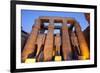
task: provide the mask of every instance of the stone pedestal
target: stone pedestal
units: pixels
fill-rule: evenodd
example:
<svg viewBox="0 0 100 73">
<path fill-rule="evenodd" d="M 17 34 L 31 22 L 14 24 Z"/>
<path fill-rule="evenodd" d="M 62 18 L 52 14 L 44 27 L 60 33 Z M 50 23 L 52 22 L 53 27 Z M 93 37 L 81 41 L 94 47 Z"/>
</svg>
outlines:
<svg viewBox="0 0 100 73">
<path fill-rule="evenodd" d="M 34 58 L 27 58 L 25 61 L 26 64 L 32 64 L 36 62 L 36 59 Z"/>
<path fill-rule="evenodd" d="M 55 56 L 55 61 L 62 61 L 62 57 L 60 56 Z"/>
</svg>

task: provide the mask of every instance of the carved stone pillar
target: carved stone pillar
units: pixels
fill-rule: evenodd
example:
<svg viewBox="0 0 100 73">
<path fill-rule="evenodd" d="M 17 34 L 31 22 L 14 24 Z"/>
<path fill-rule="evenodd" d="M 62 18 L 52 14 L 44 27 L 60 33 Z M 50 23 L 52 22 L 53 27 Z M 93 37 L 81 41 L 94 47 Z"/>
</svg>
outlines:
<svg viewBox="0 0 100 73">
<path fill-rule="evenodd" d="M 89 49 L 84 36 L 82 30 L 81 32 L 81 28 L 79 24 L 77 23 L 75 24 L 76 30 L 76 34 L 79 42 L 80 48 L 82 55 L 82 59 L 89 59 L 90 57 Z"/>
<path fill-rule="evenodd" d="M 60 34 L 56 34 L 55 39 L 56 52 L 56 55 L 60 55 L 60 52 L 61 40 Z"/>
<path fill-rule="evenodd" d="M 33 51 L 34 53 L 36 39 L 38 34 L 38 32 L 40 28 L 40 20 L 38 18 L 35 23 L 35 25 L 36 26 L 32 27 L 32 32 L 31 30 L 30 36 L 29 36 L 24 48 L 22 54 L 22 61 L 24 62 L 30 53 L 31 54 Z"/>
<path fill-rule="evenodd" d="M 37 48 L 36 57 L 37 59 L 39 55 L 43 48 L 41 48 L 42 46 L 43 44 L 44 46 L 45 34 L 38 34 L 37 41 L 36 40 Z"/>
<path fill-rule="evenodd" d="M 81 54 L 78 41 L 77 37 L 75 33 L 75 32 L 72 31 L 71 34 L 71 40 L 73 52 L 73 59 L 80 59 L 79 56 L 80 58 Z"/>
<path fill-rule="evenodd" d="M 48 27 L 48 30 L 45 43 L 44 50 L 44 61 L 48 61 L 52 60 L 53 52 L 53 35 L 54 27 L 53 20 L 51 18 L 50 23 Z"/>
<path fill-rule="evenodd" d="M 70 59 L 71 51 L 71 47 L 69 35 L 67 24 L 67 21 L 65 20 L 63 20 L 62 31 L 62 49 L 64 60 L 69 60 Z"/>
<path fill-rule="evenodd" d="M 71 32 L 71 41 L 73 46 L 76 47 L 74 46 L 79 46 L 78 40 L 76 36 L 75 32 Z"/>
<path fill-rule="evenodd" d="M 61 40 L 60 34 L 56 34 L 55 39 L 55 43 L 56 49 L 55 54 L 56 52 L 55 57 L 55 61 L 61 61 L 62 59 L 61 54 L 60 56 L 61 53 L 60 52 Z"/>
</svg>

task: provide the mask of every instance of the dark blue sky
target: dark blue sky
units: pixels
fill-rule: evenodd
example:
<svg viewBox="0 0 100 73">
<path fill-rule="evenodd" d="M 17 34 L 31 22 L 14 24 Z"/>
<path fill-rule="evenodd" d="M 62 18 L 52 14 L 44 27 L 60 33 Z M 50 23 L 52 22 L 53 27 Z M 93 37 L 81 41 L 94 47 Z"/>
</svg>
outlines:
<svg viewBox="0 0 100 73">
<path fill-rule="evenodd" d="M 31 10 L 21 10 L 21 19 L 22 23 L 21 21 L 22 25 L 22 29 L 27 32 L 30 33 L 32 29 L 32 25 L 34 24 L 34 20 L 40 16 L 54 16 L 67 17 L 71 17 L 77 20 L 79 23 L 83 31 L 88 25 L 88 22 L 87 22 L 83 13 L 75 12 L 57 12 L 49 11 L 45 11 Z"/>
</svg>

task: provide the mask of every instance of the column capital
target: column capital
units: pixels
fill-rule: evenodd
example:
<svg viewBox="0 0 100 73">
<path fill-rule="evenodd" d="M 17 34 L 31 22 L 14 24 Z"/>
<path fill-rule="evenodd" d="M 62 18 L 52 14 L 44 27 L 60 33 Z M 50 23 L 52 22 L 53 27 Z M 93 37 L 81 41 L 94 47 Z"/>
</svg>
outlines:
<svg viewBox="0 0 100 73">
<path fill-rule="evenodd" d="M 67 24 L 66 25 L 62 25 L 62 30 L 64 30 L 68 29 Z"/>
<path fill-rule="evenodd" d="M 54 25 L 53 24 L 49 24 L 48 27 L 48 29 L 54 29 Z"/>
<path fill-rule="evenodd" d="M 74 24 L 77 32 L 80 31 L 81 31 L 81 27 L 77 21 L 75 24 Z"/>
<path fill-rule="evenodd" d="M 32 28 L 39 29 L 40 29 L 40 24 L 41 26 L 40 19 L 36 19 L 35 22 L 35 24 L 33 24 Z"/>
<path fill-rule="evenodd" d="M 40 25 L 38 25 L 34 24 L 32 27 L 32 29 L 40 29 Z"/>
<path fill-rule="evenodd" d="M 74 25 L 76 21 L 74 18 L 67 18 L 66 20 L 67 24 L 70 24 Z"/>
<path fill-rule="evenodd" d="M 54 25 L 54 19 L 52 18 L 50 18 L 49 23 L 53 25 Z"/>
<path fill-rule="evenodd" d="M 35 24 L 39 24 L 40 26 L 41 20 L 39 19 L 35 19 Z"/>
<path fill-rule="evenodd" d="M 55 45 L 60 46 L 61 44 L 61 37 L 59 33 L 57 35 L 56 33 L 55 40 Z"/>
</svg>

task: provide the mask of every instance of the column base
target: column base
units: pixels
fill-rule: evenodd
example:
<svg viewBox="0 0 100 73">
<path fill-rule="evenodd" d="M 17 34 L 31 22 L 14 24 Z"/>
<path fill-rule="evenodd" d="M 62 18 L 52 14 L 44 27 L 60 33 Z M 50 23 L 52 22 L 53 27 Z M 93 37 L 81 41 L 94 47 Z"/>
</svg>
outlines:
<svg viewBox="0 0 100 73">
<path fill-rule="evenodd" d="M 29 63 L 27 64 L 31 63 L 35 63 L 36 61 L 36 59 L 34 58 L 27 58 L 25 61 L 25 63 Z"/>
<path fill-rule="evenodd" d="M 53 60 L 57 61 L 61 61 L 62 59 L 62 57 L 60 56 L 55 56 L 55 59 Z"/>
<path fill-rule="evenodd" d="M 79 58 L 78 56 L 79 60 L 88 60 L 89 58 L 84 57 L 86 56 L 79 56 Z"/>
</svg>

